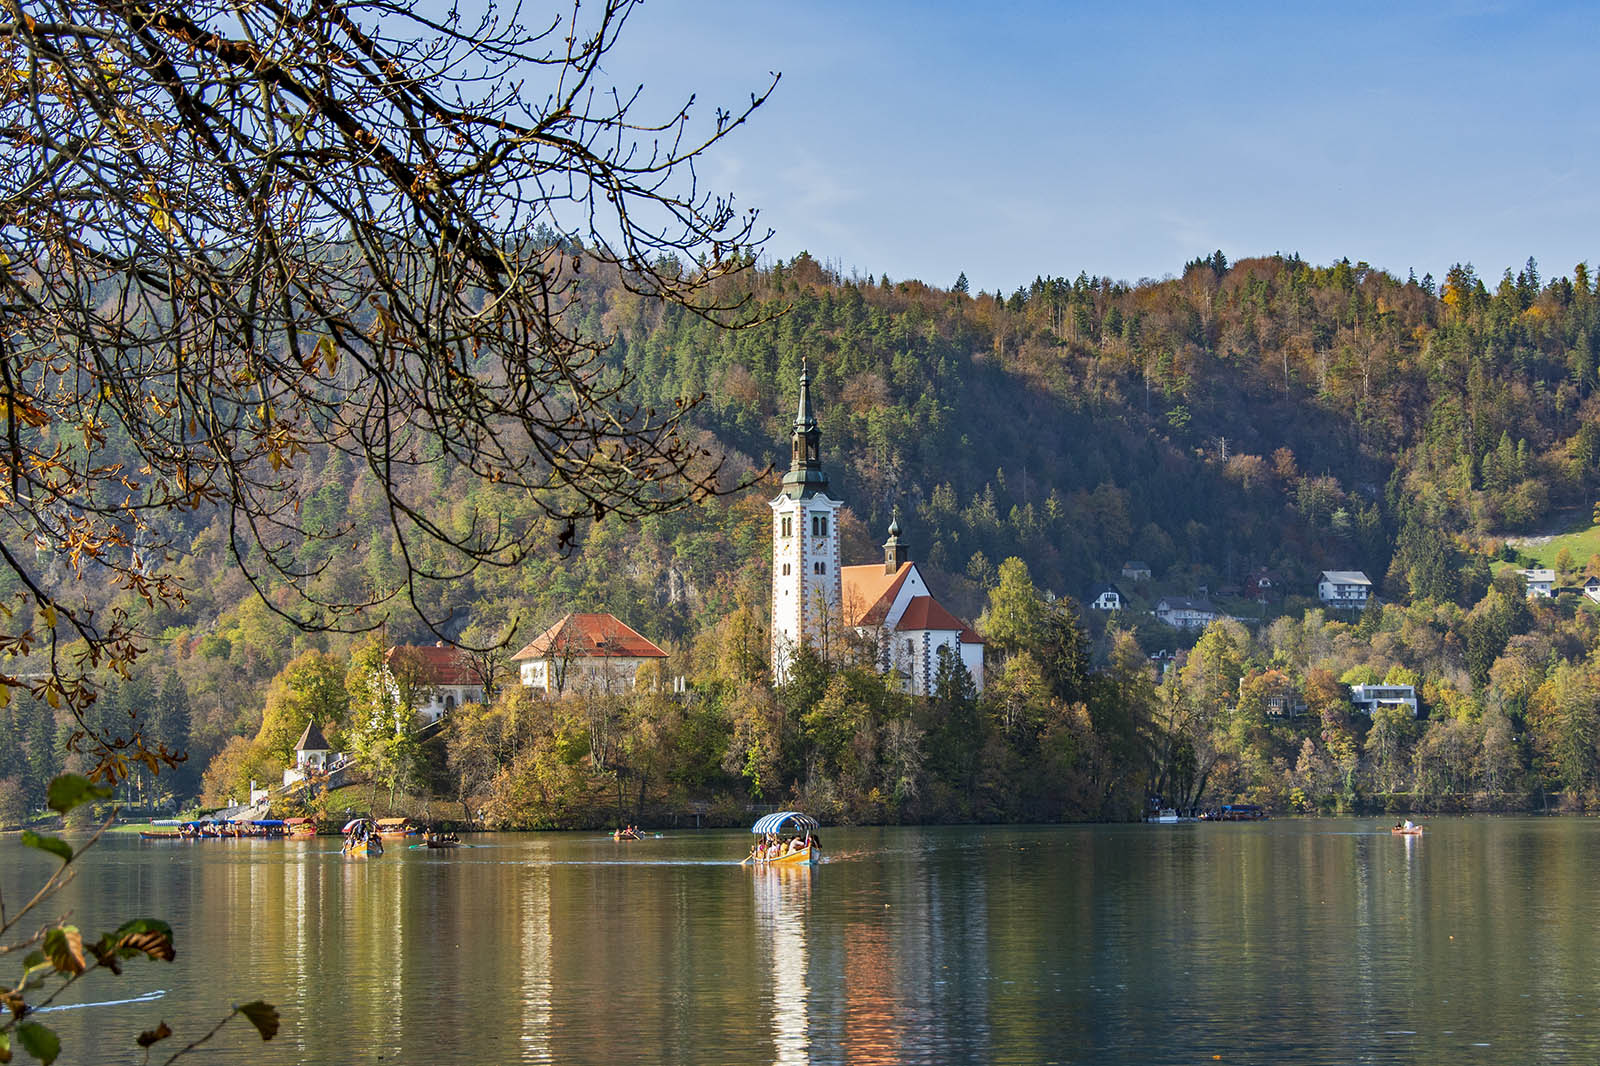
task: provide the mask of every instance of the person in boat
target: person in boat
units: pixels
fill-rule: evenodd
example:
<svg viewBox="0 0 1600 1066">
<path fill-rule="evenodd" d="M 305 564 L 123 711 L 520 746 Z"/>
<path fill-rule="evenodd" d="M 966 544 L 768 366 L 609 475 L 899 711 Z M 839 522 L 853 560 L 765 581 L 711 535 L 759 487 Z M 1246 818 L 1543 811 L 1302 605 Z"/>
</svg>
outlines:
<svg viewBox="0 0 1600 1066">
<path fill-rule="evenodd" d="M 1403 829 L 1410 830 L 1414 828 L 1414 824 L 1410 819 L 1406 819 L 1403 824 Z"/>
</svg>

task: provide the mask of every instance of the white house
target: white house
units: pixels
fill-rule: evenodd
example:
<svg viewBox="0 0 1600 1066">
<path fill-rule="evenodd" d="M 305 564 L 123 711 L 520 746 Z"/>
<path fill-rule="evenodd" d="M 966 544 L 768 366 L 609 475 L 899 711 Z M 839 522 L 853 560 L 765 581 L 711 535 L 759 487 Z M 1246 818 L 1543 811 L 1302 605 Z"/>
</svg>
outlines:
<svg viewBox="0 0 1600 1066">
<path fill-rule="evenodd" d="M 1527 598 L 1552 598 L 1555 579 L 1556 575 L 1553 569 L 1520 569 L 1516 572 L 1524 578 L 1526 589 Z"/>
<path fill-rule="evenodd" d="M 394 684 L 393 675 L 402 670 L 414 670 L 415 676 L 408 679 L 417 694 L 413 709 L 430 725 L 468 702 L 482 703 L 485 699 L 484 686 L 467 653 L 458 648 L 439 642 L 432 646 L 392 646 L 385 652 L 385 662 Z"/>
<path fill-rule="evenodd" d="M 1357 709 L 1370 716 L 1376 706 L 1387 705 L 1404 706 L 1409 709 L 1413 717 L 1418 717 L 1419 709 L 1414 687 L 1410 685 L 1358 684 L 1351 686 L 1350 699 Z"/>
<path fill-rule="evenodd" d="M 609 613 L 569 613 L 511 657 L 519 666 L 519 677 L 523 685 L 545 692 L 563 692 L 569 689 L 620 690 L 634 687 L 639 666 L 666 658 L 667 653 Z"/>
<path fill-rule="evenodd" d="M 1183 597 L 1170 596 L 1161 598 L 1157 603 L 1154 612 L 1157 618 L 1164 623 L 1177 628 L 1188 629 L 1203 628 L 1219 618 L 1226 617 L 1223 613 L 1207 601 L 1190 599 Z"/>
<path fill-rule="evenodd" d="M 1581 587 L 1583 594 L 1600 603 L 1600 579 L 1592 576 L 1587 578 Z"/>
<path fill-rule="evenodd" d="M 1318 599 L 1325 604 L 1336 607 L 1357 608 L 1365 606 L 1371 593 L 1371 582 L 1364 573 L 1357 571 L 1323 571 L 1318 586 Z"/>
<path fill-rule="evenodd" d="M 1118 611 L 1124 609 L 1127 603 L 1126 599 L 1115 585 L 1104 585 L 1092 591 L 1089 600 L 1089 605 L 1092 609 L 1104 611 Z"/>
</svg>

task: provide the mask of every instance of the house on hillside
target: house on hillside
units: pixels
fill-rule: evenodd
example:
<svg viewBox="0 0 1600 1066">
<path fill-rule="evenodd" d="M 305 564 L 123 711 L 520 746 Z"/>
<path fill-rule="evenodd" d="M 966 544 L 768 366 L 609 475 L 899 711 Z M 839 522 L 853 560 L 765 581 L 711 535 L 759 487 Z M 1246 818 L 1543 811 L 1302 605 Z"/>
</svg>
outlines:
<svg viewBox="0 0 1600 1066">
<path fill-rule="evenodd" d="M 1257 603 L 1264 605 L 1280 598 L 1281 594 L 1278 587 L 1279 580 L 1276 574 L 1264 568 L 1257 568 L 1246 578 L 1245 594 L 1255 599 Z"/>
<path fill-rule="evenodd" d="M 1413 685 L 1363 684 L 1351 685 L 1350 699 L 1357 709 L 1370 716 L 1377 706 L 1404 706 L 1409 710 L 1414 718 L 1419 716 L 1419 705 Z"/>
<path fill-rule="evenodd" d="M 667 653 L 609 613 L 569 613 L 512 656 L 522 685 L 542 692 L 558 694 L 569 690 L 622 691 L 633 688 L 641 665 L 666 659 Z"/>
<path fill-rule="evenodd" d="M 1516 571 L 1524 580 L 1527 598 L 1552 598 L 1556 575 L 1554 569 L 1536 568 L 1530 569 L 1520 569 Z"/>
<path fill-rule="evenodd" d="M 1087 601 L 1091 609 L 1106 611 L 1118 611 L 1124 609 L 1127 605 L 1127 600 L 1116 586 L 1108 584 L 1092 589 L 1088 597 Z"/>
<path fill-rule="evenodd" d="M 391 676 L 391 684 L 398 691 L 412 693 L 413 709 L 429 724 L 434 724 L 466 702 L 484 702 L 486 697 L 484 685 L 469 655 L 459 648 L 447 645 L 441 641 L 431 646 L 397 645 L 385 651 L 385 663 Z"/>
<path fill-rule="evenodd" d="M 1206 600 L 1172 596 L 1159 599 L 1154 610 L 1155 616 L 1165 624 L 1182 629 L 1201 629 L 1226 615 Z"/>
<path fill-rule="evenodd" d="M 1122 565 L 1121 576 L 1132 581 L 1150 580 L 1152 576 L 1151 568 L 1148 563 L 1140 560 L 1128 560 Z"/>
<path fill-rule="evenodd" d="M 1357 571 L 1323 571 L 1318 586 L 1318 598 L 1323 604 L 1334 607 L 1359 609 L 1365 606 L 1371 594 L 1371 582 L 1364 573 Z"/>
<path fill-rule="evenodd" d="M 1240 677 L 1239 683 L 1240 697 L 1245 696 L 1247 685 L 1258 680 L 1264 690 L 1262 695 L 1267 717 L 1294 719 L 1305 713 L 1307 708 L 1302 688 L 1290 677 L 1281 670 L 1271 670 L 1263 673 Z"/>
<path fill-rule="evenodd" d="M 1581 587 L 1583 594 L 1596 602 L 1600 602 L 1600 578 L 1591 576 L 1584 581 Z"/>
</svg>

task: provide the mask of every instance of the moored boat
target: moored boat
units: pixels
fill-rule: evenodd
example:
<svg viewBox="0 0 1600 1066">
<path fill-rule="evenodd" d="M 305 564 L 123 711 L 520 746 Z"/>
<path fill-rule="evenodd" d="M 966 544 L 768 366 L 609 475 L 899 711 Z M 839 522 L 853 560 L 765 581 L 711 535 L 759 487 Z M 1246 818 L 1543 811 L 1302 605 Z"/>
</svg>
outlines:
<svg viewBox="0 0 1600 1066">
<path fill-rule="evenodd" d="M 422 835 L 423 831 L 421 826 L 404 817 L 391 817 L 379 819 L 375 822 L 377 835 L 383 839 L 397 839 Z"/>
<path fill-rule="evenodd" d="M 317 827 L 314 819 L 303 817 L 297 817 L 285 820 L 288 836 L 292 838 L 305 838 L 314 837 L 317 833 Z"/>
<path fill-rule="evenodd" d="M 819 824 L 813 817 L 797 811 L 785 811 L 763 816 L 751 829 L 758 838 L 744 862 L 762 865 L 814 865 L 820 860 L 821 852 L 817 831 Z M 788 840 L 784 839 L 785 833 L 792 830 L 794 835 Z"/>
</svg>

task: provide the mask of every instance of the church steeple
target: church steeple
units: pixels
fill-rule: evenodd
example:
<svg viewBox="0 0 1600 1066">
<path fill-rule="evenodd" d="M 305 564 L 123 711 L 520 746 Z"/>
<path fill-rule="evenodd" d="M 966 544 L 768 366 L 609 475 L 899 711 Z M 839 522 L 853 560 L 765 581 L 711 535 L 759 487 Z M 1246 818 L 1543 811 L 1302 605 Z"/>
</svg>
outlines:
<svg viewBox="0 0 1600 1066">
<path fill-rule="evenodd" d="M 897 513 L 892 518 L 888 531 L 889 535 L 888 539 L 883 546 L 885 555 L 885 573 L 890 574 L 898 572 L 902 565 L 909 560 L 909 552 L 899 539 L 900 530 Z"/>
<path fill-rule="evenodd" d="M 783 493 L 792 498 L 803 498 L 827 492 L 829 482 L 820 465 L 820 430 L 812 407 L 809 372 L 803 361 L 800 382 L 799 405 L 791 436 L 791 467 L 783 479 Z"/>
</svg>

